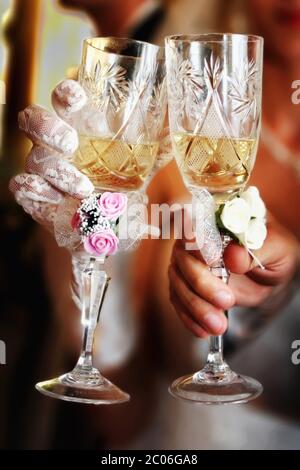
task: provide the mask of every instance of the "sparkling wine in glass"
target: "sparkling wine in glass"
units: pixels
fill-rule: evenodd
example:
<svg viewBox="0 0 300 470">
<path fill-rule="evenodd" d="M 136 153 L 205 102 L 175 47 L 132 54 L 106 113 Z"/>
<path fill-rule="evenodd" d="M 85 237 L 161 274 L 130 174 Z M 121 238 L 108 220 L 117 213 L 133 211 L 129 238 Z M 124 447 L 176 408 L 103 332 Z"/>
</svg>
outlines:
<svg viewBox="0 0 300 470">
<path fill-rule="evenodd" d="M 138 190 L 142 188 L 146 178 L 154 166 L 159 146 L 158 142 L 140 143 L 132 144 L 122 140 L 104 139 L 94 136 L 79 135 L 79 149 L 75 158 L 75 164 L 82 172 L 88 176 L 95 186 L 103 189 L 112 190 L 118 189 L 123 191 Z"/>
<path fill-rule="evenodd" d="M 223 202 L 234 193 L 244 187 L 249 177 L 256 156 L 257 144 L 257 139 L 235 138 L 230 139 L 226 137 L 220 138 L 216 137 L 200 136 L 191 134 L 179 133 L 173 135 L 173 140 L 175 151 L 176 159 L 186 185 L 192 191 L 194 187 L 204 187 L 215 196 L 216 200 Z"/>
<path fill-rule="evenodd" d="M 109 190 L 136 191 L 142 189 L 147 178 L 154 168 L 159 148 L 159 138 L 164 126 L 166 102 L 165 66 L 163 49 L 151 44 L 126 39 L 104 38 L 95 38 L 85 42 L 82 65 L 80 71 L 79 80 L 88 95 L 88 104 L 81 113 L 81 127 L 79 131 L 79 148 L 74 159 L 74 164 L 91 179 L 96 188 Z"/>
<path fill-rule="evenodd" d="M 166 95 L 164 50 L 158 46 L 134 40 L 109 37 L 88 39 L 84 41 L 82 60 L 79 72 L 79 81 L 87 94 L 87 103 L 74 118 L 74 124 L 79 134 L 79 147 L 72 160 L 76 167 L 91 179 L 97 193 L 110 192 L 119 192 L 126 193 L 128 201 L 136 201 L 143 200 L 143 192 L 156 164 L 158 153 L 160 135 L 164 127 L 166 107 Z M 106 404 L 120 403 L 129 400 L 129 395 L 105 378 L 93 364 L 93 348 L 94 334 L 109 281 L 105 266 L 105 256 L 91 256 L 80 247 L 72 251 L 74 278 L 80 289 L 78 301 L 82 309 L 82 323 L 84 328 L 82 352 L 76 365 L 73 370 L 57 378 L 36 384 L 37 389 L 48 396 L 81 403 Z M 74 211 L 74 201 L 66 201 L 59 209 L 59 216 L 61 231 L 70 226 L 70 220 Z"/>
<path fill-rule="evenodd" d="M 187 188 L 194 196 L 201 189 L 207 190 L 213 197 L 217 207 L 243 190 L 251 174 L 255 161 L 260 128 L 261 109 L 263 44 L 263 38 L 255 36 L 231 34 L 202 34 L 186 36 L 182 35 L 166 37 L 166 56 L 170 130 L 177 163 Z M 203 369 L 193 374 L 179 378 L 170 387 L 171 394 L 184 400 L 207 404 L 221 404 L 246 402 L 255 398 L 262 392 L 262 386 L 256 380 L 233 372 L 223 358 L 223 336 L 211 336 L 207 363 Z M 227 283 L 230 276 L 222 258 L 218 264 L 210 267 L 211 271 Z M 222 235 L 223 249 L 230 243 L 230 237 Z"/>
</svg>

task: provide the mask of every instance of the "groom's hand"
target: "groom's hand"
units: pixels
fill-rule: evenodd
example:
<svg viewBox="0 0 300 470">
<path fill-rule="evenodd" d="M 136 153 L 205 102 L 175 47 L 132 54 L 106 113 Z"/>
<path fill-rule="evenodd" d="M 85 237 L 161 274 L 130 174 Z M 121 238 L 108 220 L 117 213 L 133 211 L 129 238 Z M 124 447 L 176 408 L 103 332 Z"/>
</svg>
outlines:
<svg viewBox="0 0 300 470">
<path fill-rule="evenodd" d="M 186 327 L 192 331 L 196 336 L 203 338 L 224 333 L 227 327 L 227 320 L 223 311 L 235 305 L 255 308 L 280 289 L 285 289 L 293 276 L 298 262 L 299 244 L 289 232 L 272 220 L 268 226 L 268 236 L 262 248 L 254 253 L 266 269 L 256 266 L 254 261 L 244 248 L 232 242 L 226 249 L 224 255 L 224 261 L 231 274 L 230 280 L 228 285 L 211 273 L 203 260 L 199 251 L 187 251 L 185 247 L 185 240 L 178 240 L 174 245 L 169 271 L 170 289 L 170 299 L 176 311 Z"/>
</svg>

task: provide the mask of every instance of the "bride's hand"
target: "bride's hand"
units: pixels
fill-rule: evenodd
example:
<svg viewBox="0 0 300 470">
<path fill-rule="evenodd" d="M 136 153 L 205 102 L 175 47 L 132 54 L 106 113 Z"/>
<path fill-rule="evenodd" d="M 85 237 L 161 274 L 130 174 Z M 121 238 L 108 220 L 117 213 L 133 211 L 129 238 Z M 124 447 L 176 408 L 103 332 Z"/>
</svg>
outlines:
<svg viewBox="0 0 300 470">
<path fill-rule="evenodd" d="M 25 166 L 25 173 L 17 175 L 11 179 L 9 187 L 14 194 L 16 200 L 32 218 L 51 230 L 58 205 L 65 194 L 80 199 L 87 197 L 94 189 L 90 180 L 73 166 L 69 161 L 71 156 L 76 150 L 78 146 L 78 135 L 73 126 L 76 121 L 77 114 L 83 107 L 86 102 L 86 94 L 78 82 L 71 80 L 65 80 L 56 87 L 52 94 L 52 101 L 56 114 L 36 105 L 31 105 L 19 113 L 19 127 L 32 142 L 33 146 L 27 158 Z"/>
</svg>

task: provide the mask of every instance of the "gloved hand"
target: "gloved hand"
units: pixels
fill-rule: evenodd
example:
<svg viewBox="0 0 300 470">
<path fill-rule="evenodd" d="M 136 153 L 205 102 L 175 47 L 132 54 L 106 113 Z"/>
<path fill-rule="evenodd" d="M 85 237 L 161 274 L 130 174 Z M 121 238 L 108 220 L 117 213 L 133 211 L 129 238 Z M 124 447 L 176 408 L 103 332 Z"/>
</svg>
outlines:
<svg viewBox="0 0 300 470">
<path fill-rule="evenodd" d="M 85 198 L 93 192 L 94 187 L 90 180 L 70 163 L 71 157 L 78 147 L 78 138 L 76 130 L 72 127 L 76 114 L 86 103 L 86 94 L 78 82 L 71 80 L 66 80 L 59 84 L 52 93 L 52 103 L 57 114 L 52 113 L 36 105 L 31 105 L 19 113 L 19 126 L 33 142 L 33 146 L 27 158 L 25 169 L 26 173 L 20 174 L 11 179 L 9 187 L 14 194 L 16 200 L 31 217 L 49 229 L 53 229 L 53 223 L 58 205 L 66 194 L 79 199 Z"/>
<path fill-rule="evenodd" d="M 94 188 L 90 180 L 72 165 L 71 159 L 78 146 L 78 137 L 76 129 L 84 127 L 90 130 L 95 126 L 99 126 L 99 117 L 94 113 L 81 115 L 81 111 L 86 103 L 87 99 L 85 92 L 78 82 L 71 80 L 65 80 L 56 87 L 52 94 L 52 102 L 56 115 L 37 105 L 31 105 L 19 113 L 19 126 L 33 142 L 33 146 L 27 158 L 25 169 L 26 173 L 19 174 L 10 181 L 10 189 L 14 194 L 16 200 L 32 218 L 52 231 L 57 208 L 64 195 L 69 195 L 75 198 L 80 199 L 87 197 L 93 192 Z M 172 159 L 170 139 L 168 131 L 166 127 L 161 135 L 160 148 L 152 174 L 167 164 Z"/>
</svg>

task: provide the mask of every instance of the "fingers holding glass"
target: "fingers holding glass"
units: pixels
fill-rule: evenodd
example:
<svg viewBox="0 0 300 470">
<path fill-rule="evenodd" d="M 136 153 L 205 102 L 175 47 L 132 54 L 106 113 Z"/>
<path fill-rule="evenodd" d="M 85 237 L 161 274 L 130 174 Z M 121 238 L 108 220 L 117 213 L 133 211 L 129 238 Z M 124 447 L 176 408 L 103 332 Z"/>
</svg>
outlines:
<svg viewBox="0 0 300 470">
<path fill-rule="evenodd" d="M 209 337 L 209 333 L 196 322 L 190 315 L 190 313 L 181 301 L 175 290 L 171 286 L 170 291 L 170 300 L 175 310 L 179 317 L 182 321 L 186 328 L 194 334 L 197 338 L 205 339 Z"/>
<path fill-rule="evenodd" d="M 38 175 L 34 175 L 27 173 L 23 173 L 14 177 L 10 180 L 9 187 L 10 190 L 14 195 L 17 202 L 23 205 L 22 202 L 27 199 L 37 202 L 41 202 L 54 204 L 58 204 L 62 201 L 63 197 L 62 193 L 56 189 L 50 184 L 42 177 Z"/>
<path fill-rule="evenodd" d="M 85 92 L 81 85 L 77 81 L 73 80 L 65 80 L 58 84 L 52 93 L 52 104 L 54 109 L 60 118 L 67 122 L 72 126 L 76 126 L 77 113 L 84 107 L 87 101 L 87 97 Z"/>
<path fill-rule="evenodd" d="M 58 190 L 68 194 L 73 197 L 80 199 L 87 197 L 93 192 L 94 187 L 88 177 L 84 175 L 73 165 L 65 159 L 63 159 L 59 153 L 52 151 L 48 148 L 34 145 L 31 150 L 27 158 L 25 169 L 29 173 L 36 174 L 43 178 Z"/>
<path fill-rule="evenodd" d="M 25 133 L 32 142 L 38 145 L 43 145 L 60 153 L 69 155 L 75 152 L 78 146 L 78 138 L 76 130 L 74 129 L 63 120 L 52 113 L 41 107 L 36 105 L 30 105 L 19 113 L 19 128 L 25 132 Z"/>
<path fill-rule="evenodd" d="M 173 253 L 173 261 L 182 274 L 185 280 L 193 291 L 208 302 L 218 308 L 227 309 L 233 306 L 235 302 L 234 296 L 230 288 L 210 272 L 206 264 L 194 256 L 188 251 L 186 251 L 181 243 L 177 242 L 174 246 Z"/>
<path fill-rule="evenodd" d="M 169 277 L 171 286 L 171 290 L 175 292 L 181 303 L 185 308 L 188 315 L 200 326 L 208 333 L 215 335 L 221 334 L 227 329 L 227 321 L 223 311 L 205 300 L 204 298 L 194 292 L 186 281 L 182 274 L 176 266 L 171 265 L 169 269 Z"/>
<path fill-rule="evenodd" d="M 61 192 L 57 190 L 42 178 L 38 175 L 32 175 L 28 173 L 23 173 L 11 179 L 9 185 L 9 190 L 13 193 L 17 203 L 22 206 L 23 210 L 31 216 L 35 221 L 44 226 L 49 230 L 52 231 L 57 208 L 63 197 Z"/>
</svg>

